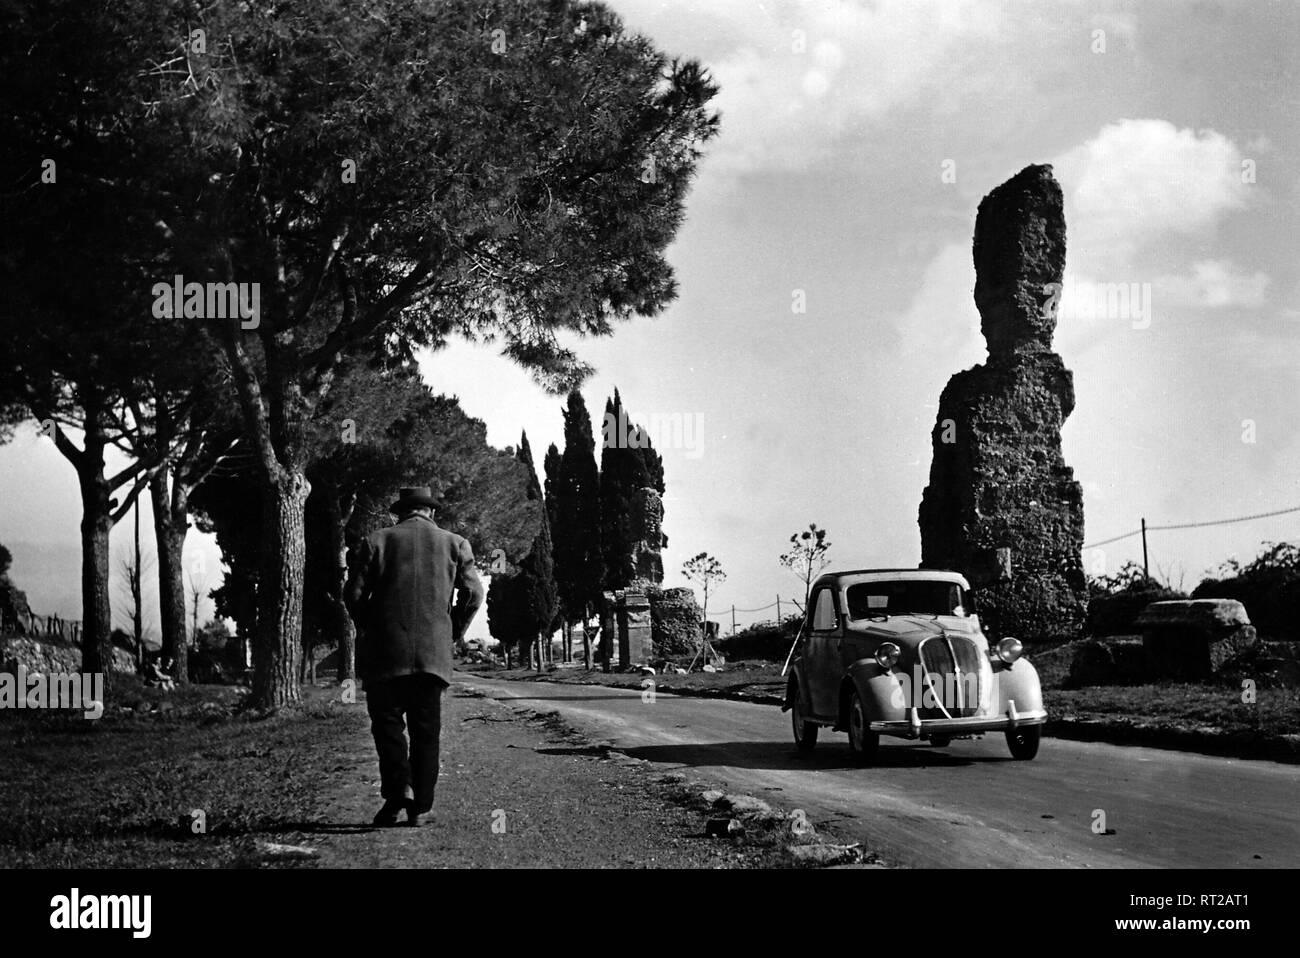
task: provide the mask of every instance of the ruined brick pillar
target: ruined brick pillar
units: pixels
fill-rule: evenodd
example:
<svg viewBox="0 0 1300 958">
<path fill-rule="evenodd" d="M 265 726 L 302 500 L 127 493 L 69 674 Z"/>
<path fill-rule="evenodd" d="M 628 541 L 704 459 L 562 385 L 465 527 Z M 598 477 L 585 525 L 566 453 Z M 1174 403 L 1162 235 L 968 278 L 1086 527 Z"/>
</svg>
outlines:
<svg viewBox="0 0 1300 958">
<path fill-rule="evenodd" d="M 636 540 L 633 546 L 634 581 L 640 581 L 654 585 L 662 584 L 664 577 L 661 549 L 667 544 L 662 529 L 664 511 L 661 497 L 655 488 L 647 487 L 639 490 L 633 502 L 632 528 Z"/>
<path fill-rule="evenodd" d="M 999 636 L 1010 635 L 1029 640 L 1078 634 L 1086 613 L 1087 589 L 1081 562 L 1083 538 L 1082 490 L 1061 454 L 1060 428 L 1074 406 L 1073 378 L 1051 346 L 1065 260 L 1065 229 L 1062 192 L 1048 165 L 1030 166 L 992 191 L 979 205 L 974 235 L 975 297 L 989 354 L 986 363 L 954 375 L 942 393 L 933 438 L 933 462 L 919 512 L 923 567 L 959 570 L 971 580 L 981 621 Z"/>
<path fill-rule="evenodd" d="M 649 662 L 654 653 L 652 634 L 650 602 L 645 593 L 632 589 L 619 592 L 618 613 L 619 663 L 622 668 Z"/>
</svg>

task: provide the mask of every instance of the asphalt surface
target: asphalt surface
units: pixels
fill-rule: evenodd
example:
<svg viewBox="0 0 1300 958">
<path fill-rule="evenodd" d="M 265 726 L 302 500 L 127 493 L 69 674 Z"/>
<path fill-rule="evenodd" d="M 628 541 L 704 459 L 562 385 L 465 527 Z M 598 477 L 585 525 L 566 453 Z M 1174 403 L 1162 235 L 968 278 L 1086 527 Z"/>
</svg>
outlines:
<svg viewBox="0 0 1300 958">
<path fill-rule="evenodd" d="M 667 771 L 679 771 L 804 810 L 813 822 L 881 854 L 889 863 L 918 867 L 1180 867 L 1185 868 L 1300 867 L 1300 766 L 1220 758 L 1167 750 L 1045 738 L 1035 761 L 1013 761 L 1001 733 L 939 747 L 884 738 L 876 765 L 866 769 L 851 765 L 845 734 L 823 730 L 815 752 L 802 756 L 793 747 L 788 714 L 770 705 L 655 694 L 593 686 L 499 681 L 460 673 L 456 680 L 493 697 L 513 700 L 539 710 L 553 709 L 585 734 Z"/>
</svg>

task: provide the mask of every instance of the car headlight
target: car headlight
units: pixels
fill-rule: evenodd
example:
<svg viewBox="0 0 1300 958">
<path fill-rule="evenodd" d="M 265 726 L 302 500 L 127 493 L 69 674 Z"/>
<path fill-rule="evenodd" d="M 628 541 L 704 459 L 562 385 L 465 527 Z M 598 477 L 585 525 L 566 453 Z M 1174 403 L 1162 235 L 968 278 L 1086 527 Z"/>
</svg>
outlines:
<svg viewBox="0 0 1300 958">
<path fill-rule="evenodd" d="M 1017 639 L 1010 637 L 1006 637 L 998 642 L 996 648 L 998 657 L 1003 661 L 1009 665 L 1013 663 L 1021 657 L 1023 649 L 1022 643 Z"/>
<path fill-rule="evenodd" d="M 884 642 L 877 649 L 875 655 L 875 659 L 882 669 L 889 670 L 897 663 L 901 655 L 901 651 L 898 645 L 891 642 Z"/>
</svg>

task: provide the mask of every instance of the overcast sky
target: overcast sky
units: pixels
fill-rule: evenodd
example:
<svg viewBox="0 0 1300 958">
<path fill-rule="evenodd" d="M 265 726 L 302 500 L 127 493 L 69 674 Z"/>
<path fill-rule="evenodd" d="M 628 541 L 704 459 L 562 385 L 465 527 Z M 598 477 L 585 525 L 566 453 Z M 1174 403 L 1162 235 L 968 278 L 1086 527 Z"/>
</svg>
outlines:
<svg viewBox="0 0 1300 958">
<path fill-rule="evenodd" d="M 682 585 L 681 562 L 703 549 L 719 557 L 729 574 L 710 611 L 730 625 L 729 605 L 753 609 L 803 592 L 776 560 L 792 533 L 814 521 L 828 529 L 835 567 L 908 566 L 920 561 L 917 510 L 930 465 L 929 438 L 940 392 L 950 376 L 986 357 L 972 296 L 971 234 L 979 198 L 1029 163 L 1052 163 L 1066 195 L 1067 269 L 1056 348 L 1074 374 L 1078 406 L 1064 428 L 1064 456 L 1083 485 L 1087 542 L 1109 539 L 1139 526 L 1212 520 L 1300 505 L 1300 441 L 1294 412 L 1300 376 L 1297 354 L 1297 80 L 1293 55 L 1300 43 L 1300 5 L 1289 3 L 1162 4 L 753 2 L 749 0 L 614 0 L 611 5 L 668 53 L 701 59 L 720 83 L 721 133 L 702 163 L 679 238 L 670 251 L 681 295 L 660 317 L 623 324 L 613 337 L 578 344 L 598 373 L 583 391 L 598 427 L 606 396 L 617 386 L 632 417 L 658 427 L 666 474 L 666 585 Z M 49 444 L 24 433 L 0 453 L 0 538 L 15 554 L 14 576 L 37 609 L 77 616 L 79 506 L 74 473 Z M 512 446 L 526 428 L 539 469 L 547 444 L 562 440 L 561 405 L 488 347 L 459 343 L 423 360 L 425 378 L 487 423 L 491 443 Z M 1189 588 L 1227 556 L 1252 557 L 1264 539 L 1300 541 L 1300 513 L 1247 523 L 1151 535 L 1152 563 Z M 1092 283 L 1150 289 L 1146 316 L 1092 316 Z M 1136 537 L 1084 554 L 1089 572 L 1110 572 L 1142 552 Z M 204 556 L 213 585 L 219 580 L 215 551 L 192 532 L 187 557 Z M 123 545 L 131 533 L 125 523 L 113 535 Z M 737 615 L 741 625 L 772 611 Z M 487 634 L 482 615 L 470 633 Z"/>
</svg>

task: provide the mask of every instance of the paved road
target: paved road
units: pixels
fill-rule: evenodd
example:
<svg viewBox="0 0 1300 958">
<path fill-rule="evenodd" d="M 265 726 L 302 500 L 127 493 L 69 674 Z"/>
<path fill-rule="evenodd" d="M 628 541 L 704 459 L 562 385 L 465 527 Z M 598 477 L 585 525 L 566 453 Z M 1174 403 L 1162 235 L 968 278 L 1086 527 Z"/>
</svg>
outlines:
<svg viewBox="0 0 1300 958">
<path fill-rule="evenodd" d="M 534 682 L 509 682 L 458 675 L 465 685 L 539 709 L 553 709 L 596 739 L 661 766 L 807 811 L 809 818 L 878 852 L 892 863 L 921 867 L 1300 867 L 1300 766 L 1218 758 L 1167 750 L 1045 739 L 1036 761 L 1011 761 L 1001 734 L 957 742 L 944 749 L 884 738 L 878 763 L 867 770 L 851 766 L 844 734 L 825 731 L 813 755 L 800 755 L 792 745 L 788 715 L 773 706 L 660 694 L 648 705 L 636 691 Z M 1110 834 L 1098 836 L 1091 828 L 1095 809 L 1103 809 Z"/>
</svg>

